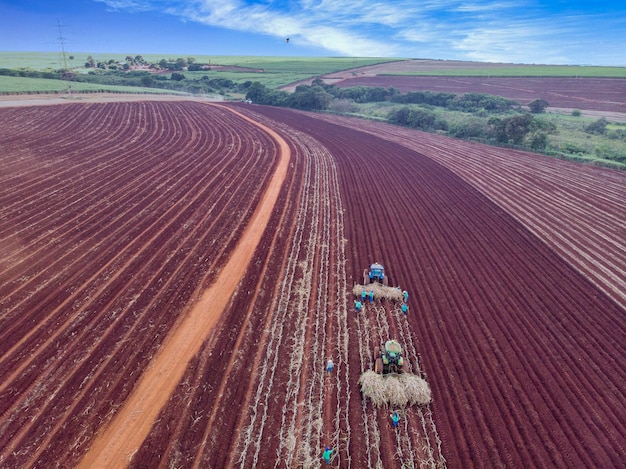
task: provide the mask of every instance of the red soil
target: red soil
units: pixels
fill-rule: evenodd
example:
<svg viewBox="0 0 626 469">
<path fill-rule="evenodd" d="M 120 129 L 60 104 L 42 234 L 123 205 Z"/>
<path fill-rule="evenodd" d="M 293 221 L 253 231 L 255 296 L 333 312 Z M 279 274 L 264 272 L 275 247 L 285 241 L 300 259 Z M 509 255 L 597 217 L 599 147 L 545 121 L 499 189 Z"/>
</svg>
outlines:
<svg viewBox="0 0 626 469">
<path fill-rule="evenodd" d="M 435 420 L 443 441 L 443 453 L 452 468 L 478 465 L 522 467 L 618 467 L 623 460 L 624 406 L 626 399 L 620 383 L 624 378 L 624 309 L 615 302 L 621 295 L 602 291 L 586 277 L 605 270 L 600 258 L 618 256 L 612 276 L 616 285 L 624 284 L 624 228 L 626 191 L 622 174 L 514 152 L 441 139 L 437 149 L 427 135 L 413 132 L 411 143 L 395 144 L 372 135 L 344 128 L 293 112 L 262 108 L 263 114 L 303 130 L 331 149 L 336 159 L 344 198 L 346 236 L 352 247 L 346 263 L 355 274 L 373 257 L 392 267 L 393 279 L 412 291 L 412 312 L 408 321 L 415 334 L 434 395 Z M 552 243 L 573 246 L 554 249 L 544 241 L 551 234 L 532 225 L 536 220 L 560 233 L 588 240 L 577 256 L 585 258 L 585 250 L 597 257 L 588 262 L 590 273 L 575 268 L 560 253 L 578 249 L 575 240 Z M 511 161 L 516 170 L 510 179 L 488 164 L 493 160 Z M 436 152 L 444 153 L 449 167 L 474 174 L 466 181 L 433 159 Z M 506 187 L 504 195 L 490 199 L 477 189 L 496 184 L 492 194 Z M 575 224 L 558 223 L 558 213 L 562 213 Z M 605 219 L 597 227 L 588 221 L 598 217 Z M 545 206 L 544 212 L 532 214 L 539 204 Z M 429 150 L 430 158 L 415 149 Z M 483 186 L 469 184 L 482 178 Z M 481 161 L 477 154 L 488 153 Z"/>
<path fill-rule="evenodd" d="M 123 455 L 133 467 L 315 466 L 325 445 L 336 448 L 333 464 L 342 467 L 404 466 L 619 467 L 624 461 L 626 424 L 625 367 L 624 232 L 626 185 L 620 173 L 426 135 L 352 120 L 313 116 L 283 109 L 239 105 L 237 110 L 274 129 L 288 144 L 292 158 L 270 220 L 243 275 L 235 274 L 237 287 L 212 331 L 174 383 L 145 440 Z M 0 109 L 3 123 L 0 181 L 0 461 L 9 468 L 55 461 L 64 466 L 78 465 L 100 431 L 123 409 L 144 370 L 148 370 L 203 290 L 218 280 L 279 164 L 275 137 L 227 110 L 198 103 L 137 102 Z M 391 428 L 388 409 L 375 409 L 359 395 L 357 380 L 371 365 L 372 348 L 390 336 L 404 343 L 409 368 L 431 382 L 433 405 L 405 409 L 399 429 Z M 373 259 L 385 263 L 392 282 L 410 291 L 409 315 L 405 318 L 393 303 L 376 302 L 356 316 L 349 291 Z M 329 356 L 337 363 L 333 374 L 322 371 Z"/>
<path fill-rule="evenodd" d="M 289 147 L 275 132 L 264 126 L 260 126 L 264 131 L 273 137 L 280 146 L 280 161 L 269 185 L 244 232 L 235 250 L 231 252 L 228 261 L 217 277 L 214 284 L 202 294 L 185 317 L 174 326 L 167 339 L 143 374 L 139 382 L 103 435 L 99 436 L 86 456 L 81 462 L 81 466 L 86 468 L 122 466 L 126 461 L 126 455 L 139 447 L 147 435 L 160 410 L 165 404 L 183 375 L 187 365 L 198 351 L 207 335 L 212 330 L 235 290 L 248 265 L 264 231 L 284 180 L 289 162 Z"/>
<path fill-rule="evenodd" d="M 519 102 L 524 105 L 536 99 L 541 98 L 547 101 L 550 107 L 572 109 L 604 111 L 626 113 L 626 78 L 591 78 L 587 77 L 571 78 L 545 77 L 457 77 L 435 76 L 371 76 L 357 77 L 349 78 L 333 83 L 339 87 L 368 86 L 388 88 L 393 87 L 404 93 L 414 91 L 449 92 L 459 94 L 474 92 L 502 96 Z"/>
</svg>

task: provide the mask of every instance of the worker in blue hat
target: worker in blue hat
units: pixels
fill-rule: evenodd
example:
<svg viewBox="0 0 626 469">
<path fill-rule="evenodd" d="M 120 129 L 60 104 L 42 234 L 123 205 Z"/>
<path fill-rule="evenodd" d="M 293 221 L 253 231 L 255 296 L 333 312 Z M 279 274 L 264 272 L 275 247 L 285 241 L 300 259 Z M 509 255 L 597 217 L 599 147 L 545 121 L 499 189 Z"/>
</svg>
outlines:
<svg viewBox="0 0 626 469">
<path fill-rule="evenodd" d="M 323 451 L 323 456 L 322 456 L 327 466 L 330 462 L 330 461 L 332 454 L 334 450 L 328 447 L 326 447 L 324 453 Z"/>
<path fill-rule="evenodd" d="M 393 425 L 394 428 L 397 427 L 400 419 L 400 417 L 397 411 L 390 415 Z"/>
</svg>

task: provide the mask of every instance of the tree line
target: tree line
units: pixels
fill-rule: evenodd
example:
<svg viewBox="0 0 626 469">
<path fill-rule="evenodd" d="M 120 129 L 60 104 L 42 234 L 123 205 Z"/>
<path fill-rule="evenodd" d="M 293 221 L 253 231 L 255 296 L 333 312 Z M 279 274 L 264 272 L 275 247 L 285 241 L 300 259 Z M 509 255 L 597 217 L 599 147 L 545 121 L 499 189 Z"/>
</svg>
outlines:
<svg viewBox="0 0 626 469">
<path fill-rule="evenodd" d="M 386 116 L 388 122 L 417 129 L 436 132 L 457 138 L 477 140 L 487 143 L 515 146 L 541 152 L 549 147 L 549 135 L 556 132 L 556 126 L 540 117 L 550 103 L 542 99 L 536 99 L 528 104 L 528 110 L 523 109 L 519 102 L 504 97 L 480 93 L 466 93 L 459 95 L 448 92 L 416 91 L 404 93 L 393 87 L 386 88 L 365 86 L 343 87 L 325 83 L 321 78 L 314 79 L 310 85 L 298 85 L 293 93 L 270 88 L 259 82 L 246 81 L 238 83 L 228 79 L 209 76 L 210 65 L 198 63 L 193 57 L 160 60 L 149 64 L 141 55 L 127 56 L 123 62 L 111 60 L 97 61 L 90 55 L 85 63 L 88 73 L 75 73 L 70 70 L 24 70 L 0 69 L 0 75 L 10 76 L 68 80 L 106 85 L 131 86 L 177 91 L 195 94 L 245 95 L 246 100 L 258 104 L 286 107 L 309 111 L 328 111 L 347 114 L 359 112 L 359 105 L 369 103 L 396 103 Z M 585 132 L 596 135 L 607 135 L 607 123 L 604 118 L 583 127 Z M 207 75 L 196 78 L 187 78 L 185 71 L 207 71 Z M 613 131 L 617 138 L 626 139 L 624 132 Z M 154 73 L 157 71 L 166 71 L 172 73 Z"/>
</svg>

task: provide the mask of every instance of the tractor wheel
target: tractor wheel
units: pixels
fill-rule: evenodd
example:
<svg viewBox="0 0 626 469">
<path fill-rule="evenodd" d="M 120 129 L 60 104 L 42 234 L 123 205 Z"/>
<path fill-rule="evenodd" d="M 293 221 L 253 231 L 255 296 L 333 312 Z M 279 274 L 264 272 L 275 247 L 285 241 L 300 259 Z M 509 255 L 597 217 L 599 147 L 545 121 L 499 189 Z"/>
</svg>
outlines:
<svg viewBox="0 0 626 469">
<path fill-rule="evenodd" d="M 380 348 L 379 346 L 375 346 L 374 351 L 374 355 L 373 357 L 375 362 L 379 357 L 380 359 Z"/>
<path fill-rule="evenodd" d="M 374 371 L 378 374 L 383 374 L 383 370 L 384 368 L 382 358 L 381 359 L 380 357 L 375 360 Z"/>
<path fill-rule="evenodd" d="M 370 281 L 369 274 L 369 273 L 368 269 L 365 269 L 363 273 L 363 285 L 368 285 Z"/>
<path fill-rule="evenodd" d="M 385 276 L 383 279 L 383 285 L 388 286 L 388 276 Z"/>
</svg>

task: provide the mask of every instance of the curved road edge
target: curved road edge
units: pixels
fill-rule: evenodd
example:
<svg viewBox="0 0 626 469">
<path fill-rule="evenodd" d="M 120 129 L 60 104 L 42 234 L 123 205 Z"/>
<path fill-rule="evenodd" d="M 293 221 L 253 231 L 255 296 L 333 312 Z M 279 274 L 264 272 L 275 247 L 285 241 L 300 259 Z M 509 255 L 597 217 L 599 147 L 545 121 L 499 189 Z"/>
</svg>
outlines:
<svg viewBox="0 0 626 469">
<path fill-rule="evenodd" d="M 290 159 L 290 150 L 286 141 L 270 128 L 230 108 L 216 104 L 207 104 L 222 108 L 234 113 L 266 132 L 278 143 L 280 151 L 278 164 L 266 191 L 244 231 L 238 244 L 212 286 L 205 290 L 183 319 L 170 334 L 150 365 L 146 370 L 128 399 L 115 416 L 95 438 L 91 447 L 80 463 L 79 468 L 106 467 L 125 467 L 149 433 L 155 420 L 175 389 L 183 375 L 187 366 L 217 322 L 244 274 L 266 227 L 285 179 Z"/>
</svg>

